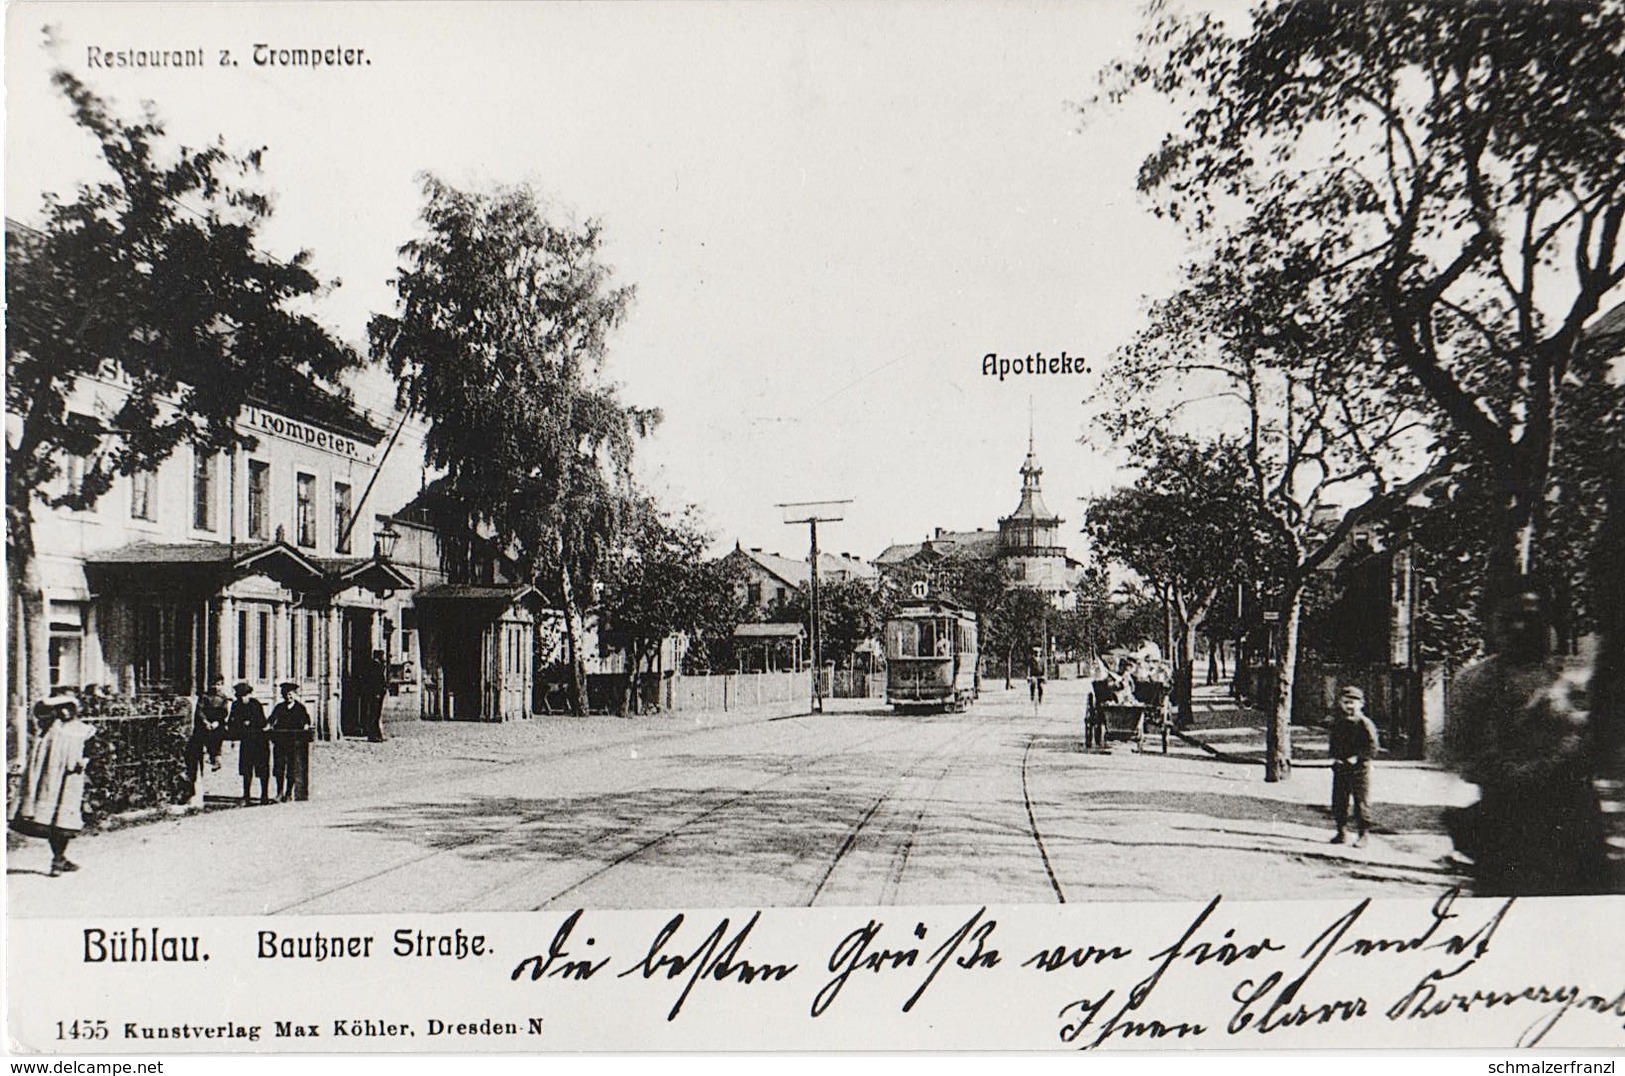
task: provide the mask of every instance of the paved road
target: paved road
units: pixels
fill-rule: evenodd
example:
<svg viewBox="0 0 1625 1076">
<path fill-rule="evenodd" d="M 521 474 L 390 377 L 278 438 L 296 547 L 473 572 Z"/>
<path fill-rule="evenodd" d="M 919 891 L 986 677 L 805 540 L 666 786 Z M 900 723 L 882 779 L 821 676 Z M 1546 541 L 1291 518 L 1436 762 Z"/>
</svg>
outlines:
<svg viewBox="0 0 1625 1076">
<path fill-rule="evenodd" d="M 11 915 L 299 914 L 384 911 L 524 910 L 558 906 L 655 907 L 1022 903 L 1157 899 L 1290 899 L 1373 893 L 1428 895 L 1461 879 L 1438 861 L 1450 848 L 1437 822 L 1438 806 L 1471 800 L 1470 788 L 1426 767 L 1379 767 L 1375 788 L 1383 830 L 1365 850 L 1328 846 L 1327 772 L 1301 767 L 1291 782 L 1265 785 L 1259 767 L 1226 761 L 1187 742 L 1141 755 L 1124 743 L 1105 756 L 1078 751 L 1079 684 L 1059 682 L 1042 708 L 995 683 L 965 715 L 898 716 L 875 703 L 838 702 L 825 714 L 676 715 L 638 719 L 551 719 L 514 726 L 417 726 L 389 745 L 342 744 L 317 747 L 318 795 L 307 803 L 219 810 L 84 838 L 72 850 L 84 870 L 57 880 L 40 874 L 49 853 L 36 841 L 9 856 Z M 211 779 L 218 791 L 235 783 L 228 771 Z"/>
</svg>

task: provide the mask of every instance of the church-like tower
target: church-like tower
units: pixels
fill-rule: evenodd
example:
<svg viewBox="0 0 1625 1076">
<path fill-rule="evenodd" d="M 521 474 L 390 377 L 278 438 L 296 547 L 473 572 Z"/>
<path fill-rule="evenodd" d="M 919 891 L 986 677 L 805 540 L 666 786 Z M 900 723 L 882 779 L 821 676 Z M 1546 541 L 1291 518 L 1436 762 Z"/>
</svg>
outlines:
<svg viewBox="0 0 1625 1076">
<path fill-rule="evenodd" d="M 1070 590 L 1067 574 L 1067 553 L 1057 534 L 1063 519 L 1052 514 L 1044 503 L 1041 488 L 1042 469 L 1036 456 L 1033 436 L 1030 431 L 1028 453 L 1020 470 L 1022 485 L 1020 502 L 1011 514 L 999 520 L 999 556 L 1010 571 L 1012 580 L 1016 585 L 1039 589 L 1058 596 Z"/>
</svg>

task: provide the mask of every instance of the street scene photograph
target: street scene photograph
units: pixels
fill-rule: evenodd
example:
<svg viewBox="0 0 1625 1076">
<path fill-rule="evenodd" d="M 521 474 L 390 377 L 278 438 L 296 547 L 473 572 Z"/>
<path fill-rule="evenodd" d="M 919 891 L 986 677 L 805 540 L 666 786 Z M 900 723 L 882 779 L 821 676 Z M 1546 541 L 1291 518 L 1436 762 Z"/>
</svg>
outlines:
<svg viewBox="0 0 1625 1076">
<path fill-rule="evenodd" d="M 1178 902 L 1590 898 L 1605 912 L 1625 886 L 1625 6 L 1616 1 L 1003 4 L 73 4 L 23 1 L 6 8 L 7 914 L 13 934 L 43 917 L 191 917 Z"/>
</svg>

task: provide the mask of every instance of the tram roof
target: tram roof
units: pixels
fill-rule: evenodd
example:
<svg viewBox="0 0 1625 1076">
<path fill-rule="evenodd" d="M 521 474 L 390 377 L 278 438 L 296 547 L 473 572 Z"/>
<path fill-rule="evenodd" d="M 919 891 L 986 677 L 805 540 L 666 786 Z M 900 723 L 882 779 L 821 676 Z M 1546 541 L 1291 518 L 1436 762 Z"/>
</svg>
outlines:
<svg viewBox="0 0 1625 1076">
<path fill-rule="evenodd" d="M 899 604 L 897 615 L 901 617 L 929 615 L 974 615 L 968 608 L 947 598 L 935 598 L 933 599 L 913 600 Z"/>
</svg>

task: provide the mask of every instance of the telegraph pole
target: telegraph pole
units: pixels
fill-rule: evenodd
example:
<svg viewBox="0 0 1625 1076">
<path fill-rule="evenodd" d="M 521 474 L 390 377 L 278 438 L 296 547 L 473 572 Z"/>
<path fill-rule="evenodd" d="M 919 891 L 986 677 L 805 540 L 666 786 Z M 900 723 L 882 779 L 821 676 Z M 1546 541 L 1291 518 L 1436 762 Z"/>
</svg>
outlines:
<svg viewBox="0 0 1625 1076">
<path fill-rule="evenodd" d="M 820 622 L 818 548 L 818 523 L 842 521 L 844 517 L 844 506 L 853 502 L 846 500 L 780 503 L 776 506 L 784 510 L 784 521 L 787 525 L 804 523 L 808 525 L 810 540 L 809 565 L 809 647 L 811 658 L 811 709 L 813 713 L 823 713 L 823 698 L 821 682 L 821 637 Z"/>
</svg>

